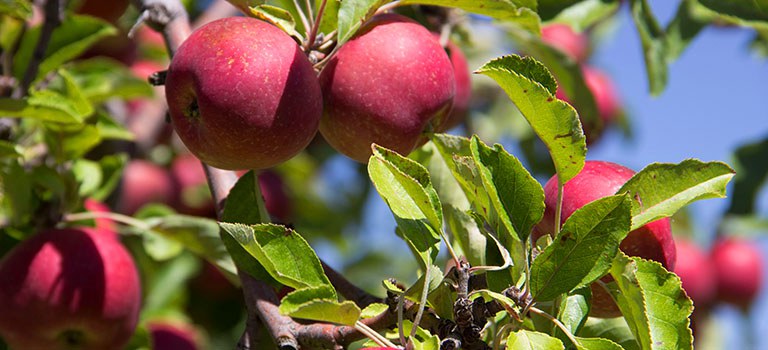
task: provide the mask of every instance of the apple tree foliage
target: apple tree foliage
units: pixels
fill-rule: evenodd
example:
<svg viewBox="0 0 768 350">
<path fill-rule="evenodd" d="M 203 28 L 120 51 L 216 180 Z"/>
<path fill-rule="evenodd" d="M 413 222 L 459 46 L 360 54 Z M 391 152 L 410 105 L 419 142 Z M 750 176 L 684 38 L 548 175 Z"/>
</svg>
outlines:
<svg viewBox="0 0 768 350">
<path fill-rule="evenodd" d="M 584 30 L 616 14 L 620 0 L 400 0 L 398 5 L 430 5 L 450 8 L 489 19 L 522 51 L 532 56 L 504 55 L 479 66 L 474 73 L 492 78 L 506 97 L 497 102 L 529 126 L 530 133 L 519 135 L 525 154 L 517 156 L 474 135 L 429 134 L 430 141 L 408 156 L 372 144 L 373 155 L 361 171 L 363 192 L 374 189 L 390 209 L 398 228 L 393 232 L 412 252 L 411 269 L 418 271 L 416 282 L 402 285 L 368 270 L 399 303 L 413 302 L 420 312 L 461 324 L 457 305 L 467 302 L 497 306 L 497 310 L 480 323 L 479 341 L 509 349 L 691 349 L 693 342 L 689 316 L 694 309 L 677 276 L 655 262 L 625 255 L 617 248 L 628 232 L 649 222 L 672 215 L 695 200 L 724 197 L 726 185 L 734 178 L 734 192 L 729 212 L 735 216 L 753 212 L 754 194 L 766 177 L 766 140 L 737 150 L 733 169 L 723 163 L 688 159 L 676 164 L 652 163 L 640 171 L 615 194 L 584 206 L 570 217 L 555 236 L 531 242 L 531 231 L 544 215 L 544 191 L 534 176 L 549 171 L 557 174 L 560 187 L 582 170 L 588 150 L 581 123 L 597 123 L 595 102 L 576 62 L 539 38 L 541 24 L 556 21 Z M 93 151 L 108 140 L 130 140 L 133 136 L 102 106 L 110 101 L 152 96 L 152 88 L 117 61 L 101 58 L 78 59 L 91 45 L 117 32 L 111 24 L 88 16 L 67 13 L 39 60 L 34 58 L 43 26 L 25 27 L 33 12 L 29 1 L 11 0 L 0 3 L 0 47 L 4 60 L 4 82 L 0 89 L 0 117 L 12 121 L 12 131 L 0 138 L 0 256 L 40 227 L 53 226 L 68 214 L 82 211 L 83 198 L 107 199 L 117 186 L 129 156 L 119 151 L 94 158 Z M 161 206 L 148 207 L 124 221 L 128 244 L 137 255 L 144 277 L 145 298 L 142 320 L 167 311 L 167 304 L 179 303 L 178 292 L 197 267 L 188 262 L 192 253 L 218 266 L 235 284 L 237 268 L 274 286 L 294 289 L 281 299 L 280 312 L 296 319 L 356 326 L 361 320 L 386 311 L 389 306 L 376 303 L 364 308 L 339 296 L 310 242 L 325 234 L 341 246 L 346 238 L 338 233 L 362 215 L 363 194 L 334 210 L 313 191 L 308 179 L 322 167 L 311 155 L 303 154 L 280 167 L 291 185 L 302 194 L 295 199 L 302 213 L 293 227 L 270 222 L 254 172 L 242 176 L 230 193 L 219 222 L 206 218 L 181 215 Z M 628 6 L 640 37 L 651 94 L 661 94 L 667 82 L 667 68 L 703 28 L 715 21 L 755 28 L 755 48 L 765 47 L 768 17 L 763 1 L 683 1 L 671 22 L 662 28 L 646 0 L 630 0 Z M 243 13 L 274 24 L 302 43 L 310 29 L 300 19 L 306 13 L 322 13 L 317 32 L 335 36 L 335 46 L 342 46 L 379 8 L 393 4 L 384 0 L 313 1 L 311 11 L 290 1 L 229 0 Z M 401 316 L 395 331 L 383 334 L 395 342 L 407 337 L 416 349 L 439 349 L 444 338 Z M 610 319 L 589 318 L 590 284 L 610 275 L 613 281 L 603 284 L 617 304 L 624 318 Z M 485 283 L 461 290 L 458 269 Z M 441 268 L 444 254 L 463 261 L 455 270 Z M 554 96 L 559 84 L 576 108 Z M 132 347 L 146 346 L 146 334 L 138 331 Z"/>
</svg>

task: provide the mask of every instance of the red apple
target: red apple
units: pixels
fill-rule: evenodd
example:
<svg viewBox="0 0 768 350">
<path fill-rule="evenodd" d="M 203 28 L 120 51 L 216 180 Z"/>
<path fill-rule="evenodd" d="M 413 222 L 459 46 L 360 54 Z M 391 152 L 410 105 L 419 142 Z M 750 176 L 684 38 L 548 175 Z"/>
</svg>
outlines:
<svg viewBox="0 0 768 350">
<path fill-rule="evenodd" d="M 569 26 L 564 24 L 551 24 L 542 27 L 541 32 L 541 39 L 548 44 L 558 49 L 577 61 L 581 62 L 587 60 L 589 49 L 589 40 L 585 34 L 577 33 Z"/>
<path fill-rule="evenodd" d="M 164 322 L 154 321 L 149 323 L 147 327 L 150 333 L 152 350 L 195 350 L 202 349 L 200 336 L 197 330 L 190 325 L 176 322 Z"/>
<path fill-rule="evenodd" d="M 285 184 L 278 174 L 273 171 L 266 170 L 260 173 L 259 175 L 259 183 L 262 194 L 264 198 L 266 208 L 269 214 L 276 220 L 283 223 L 291 222 L 292 210 L 291 201 L 286 191 Z"/>
<path fill-rule="evenodd" d="M 134 261 L 129 253 L 111 233 L 92 228 L 69 228 L 43 231 L 18 244 L 0 263 L 0 335 L 12 349 L 42 349 L 61 350 L 80 349 L 84 350 L 121 349 L 128 343 L 138 320 L 141 293 L 139 276 Z"/>
<path fill-rule="evenodd" d="M 597 116 L 602 120 L 603 128 L 599 130 L 593 130 L 585 127 L 584 131 L 587 137 L 589 144 L 597 139 L 605 128 L 614 122 L 621 112 L 621 105 L 616 89 L 608 75 L 594 67 L 582 66 L 582 72 L 586 85 L 590 90 L 595 100 L 599 115 Z M 569 97 L 559 88 L 556 93 L 557 98 L 564 100 L 570 103 Z"/>
<path fill-rule="evenodd" d="M 694 243 L 684 239 L 677 239 L 676 243 L 677 257 L 674 272 L 680 277 L 683 287 L 687 294 L 693 301 L 696 307 L 704 307 L 710 304 L 716 296 L 717 280 L 716 268 L 706 253 Z"/>
<path fill-rule="evenodd" d="M 466 118 L 468 113 L 471 95 L 471 83 L 470 72 L 466 57 L 460 48 L 455 43 L 448 41 L 447 48 L 449 53 L 449 57 L 453 66 L 456 85 L 453 107 L 452 110 L 442 126 L 437 131 L 444 131 L 449 130 L 463 122 Z"/>
<path fill-rule="evenodd" d="M 398 14 L 384 14 L 375 16 L 360 28 L 355 37 L 343 45 L 329 62 L 320 75 L 324 104 L 324 111 L 320 126 L 320 132 L 330 145 L 340 152 L 359 162 L 367 162 L 371 154 L 371 144 L 375 143 L 405 155 L 427 140 L 423 134 L 431 122 L 435 129 L 441 125 L 451 109 L 456 87 L 452 63 L 445 51 L 431 33 L 424 27 L 412 20 Z"/>
<path fill-rule="evenodd" d="M 120 192 L 119 202 L 117 206 L 119 212 L 129 215 L 133 214 L 140 208 L 149 203 L 160 203 L 168 205 L 173 205 L 176 201 L 178 190 L 168 171 L 161 167 L 155 164 L 145 160 L 136 159 L 129 162 L 125 167 Z"/>
<path fill-rule="evenodd" d="M 211 217 L 215 217 L 215 208 L 202 164 L 195 156 L 189 153 L 178 155 L 171 164 L 171 173 L 175 181 L 179 188 L 180 193 L 179 204 L 177 208 L 180 213 L 191 215 Z"/>
<path fill-rule="evenodd" d="M 761 289 L 763 273 L 762 268 L 762 258 L 759 250 L 748 241 L 732 237 L 719 239 L 712 248 L 711 257 L 717 276 L 717 299 L 746 308 L 751 304 Z"/>
<path fill-rule="evenodd" d="M 165 86 L 166 96 L 174 129 L 190 151 L 207 164 L 221 169 L 262 169 L 274 166 L 292 157 L 305 148 L 316 133 L 322 110 L 322 97 L 317 77 L 312 65 L 293 39 L 275 26 L 256 19 L 243 17 L 229 17 L 211 22 L 198 29 L 180 46 L 169 67 Z"/>
<path fill-rule="evenodd" d="M 601 161 L 587 161 L 582 171 L 576 176 L 565 184 L 563 191 L 562 213 L 560 225 L 564 224 L 567 218 L 575 211 L 588 203 L 601 198 L 615 194 L 634 174 L 633 170 L 614 163 Z M 676 251 L 672 236 L 670 223 L 668 218 L 663 218 L 649 223 L 629 233 L 627 237 L 620 243 L 620 249 L 626 254 L 660 262 L 666 268 L 671 270 L 674 266 L 676 258 Z M 545 212 L 542 221 L 536 225 L 532 236 L 534 241 L 544 234 L 554 235 L 555 231 L 554 217 L 557 200 L 557 177 L 553 176 L 544 186 L 545 198 Z M 592 284 L 593 296 L 592 307 L 590 315 L 598 317 L 612 317 L 619 316 L 620 312 L 607 293 L 600 287 Z"/>
<path fill-rule="evenodd" d="M 113 220 L 105 217 L 101 217 L 94 220 L 95 228 L 99 230 L 113 233 L 117 238 L 116 234 L 118 230 L 117 225 Z M 100 201 L 96 200 L 92 198 L 86 198 L 83 205 L 85 209 L 91 212 L 102 213 L 110 213 L 111 211 L 107 205 Z"/>
</svg>

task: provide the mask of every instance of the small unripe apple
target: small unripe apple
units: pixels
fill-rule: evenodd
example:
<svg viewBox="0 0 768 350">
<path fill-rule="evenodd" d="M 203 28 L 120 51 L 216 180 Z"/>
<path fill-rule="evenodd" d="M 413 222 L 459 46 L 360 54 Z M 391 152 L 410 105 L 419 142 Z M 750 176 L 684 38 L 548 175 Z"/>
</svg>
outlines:
<svg viewBox="0 0 768 350">
<path fill-rule="evenodd" d="M 469 107 L 471 95 L 471 81 L 470 72 L 466 57 L 459 46 L 449 40 L 447 48 L 451 62 L 453 66 L 456 85 L 453 107 L 450 113 L 443 124 L 439 127 L 437 131 L 447 131 L 457 126 L 465 120 L 469 111 Z"/>
<path fill-rule="evenodd" d="M 595 68 L 586 66 L 582 66 L 582 73 L 586 84 L 593 96 L 597 107 L 598 113 L 603 125 L 602 129 L 598 130 L 593 130 L 587 127 L 587 124 L 583 124 L 588 143 L 590 143 L 599 138 L 603 130 L 614 122 L 621 112 L 621 103 L 618 96 L 616 88 L 607 74 Z M 569 97 L 559 88 L 556 93 L 557 98 L 564 100 L 570 103 Z"/>
<path fill-rule="evenodd" d="M 395 14 L 376 15 L 359 29 L 358 34 L 342 46 L 325 67 L 320 76 L 324 102 L 324 111 L 320 126 L 320 132 L 330 145 L 340 152 L 359 162 L 367 162 L 371 154 L 371 144 L 375 143 L 405 155 L 427 140 L 423 134 L 432 122 L 433 130 L 437 130 L 449 113 L 453 102 L 456 85 L 453 66 L 447 54 L 431 32 L 416 22 L 403 16 Z"/>
<path fill-rule="evenodd" d="M 696 307 L 704 307 L 709 305 L 714 299 L 716 295 L 717 281 L 717 277 L 716 268 L 707 254 L 694 243 L 684 239 L 677 239 L 676 243 L 677 257 L 674 272 L 681 278 L 682 286 L 686 293 L 693 301 Z"/>
<path fill-rule="evenodd" d="M 717 299 L 745 308 L 749 306 L 761 289 L 763 276 L 762 258 L 759 250 L 748 241 L 731 237 L 718 240 L 712 248 L 711 259 L 717 274 Z"/>
<path fill-rule="evenodd" d="M 128 342 L 137 324 L 141 297 L 139 276 L 132 257 L 111 232 L 105 232 L 92 228 L 68 228 L 43 231 L 18 244 L 0 263 L 0 336 L 13 349 L 89 350 L 122 349 Z"/>
<path fill-rule="evenodd" d="M 541 37 L 543 41 L 567 54 L 576 61 L 580 62 L 585 61 L 588 56 L 589 46 L 589 41 L 586 35 L 580 33 L 576 33 L 570 26 L 563 24 L 552 24 L 541 27 Z"/>
<path fill-rule="evenodd" d="M 615 194 L 634 174 L 633 170 L 614 163 L 602 161 L 587 161 L 579 174 L 567 182 L 563 189 L 562 209 L 560 227 L 572 213 L 586 204 L 598 199 Z M 631 232 L 627 236 L 620 244 L 620 250 L 631 256 L 635 256 L 659 262 L 670 271 L 674 266 L 676 257 L 675 245 L 672 237 L 670 223 L 668 218 L 664 218 L 649 223 Z M 545 199 L 545 211 L 543 219 L 536 226 L 533 233 L 534 241 L 544 234 L 554 235 L 556 230 L 554 219 L 557 200 L 558 177 L 554 176 L 544 185 Z M 590 315 L 598 317 L 614 317 L 621 314 L 607 293 L 602 293 L 602 288 L 593 284 L 592 288 L 594 293 Z M 609 298 L 604 299 L 600 295 Z"/>
<path fill-rule="evenodd" d="M 312 65 L 293 39 L 275 26 L 256 19 L 244 17 L 230 17 L 211 22 L 196 30 L 178 49 L 171 62 L 165 82 L 166 96 L 173 125 L 180 138 L 190 151 L 205 163 L 218 168 L 233 170 L 242 169 L 264 169 L 284 162 L 305 148 L 316 133 L 322 110 L 322 97 L 316 73 Z"/>
<path fill-rule="evenodd" d="M 150 334 L 152 350 L 195 350 L 202 349 L 200 335 L 196 329 L 190 325 L 177 322 L 164 322 L 152 321 L 147 326 Z"/>
<path fill-rule="evenodd" d="M 137 159 L 129 162 L 126 166 L 124 170 L 120 193 L 119 201 L 117 208 L 119 212 L 129 215 L 133 214 L 144 205 L 151 203 L 160 203 L 168 205 L 173 205 L 176 201 L 178 189 L 172 178 L 167 170 L 151 162 L 144 160 Z"/>
</svg>

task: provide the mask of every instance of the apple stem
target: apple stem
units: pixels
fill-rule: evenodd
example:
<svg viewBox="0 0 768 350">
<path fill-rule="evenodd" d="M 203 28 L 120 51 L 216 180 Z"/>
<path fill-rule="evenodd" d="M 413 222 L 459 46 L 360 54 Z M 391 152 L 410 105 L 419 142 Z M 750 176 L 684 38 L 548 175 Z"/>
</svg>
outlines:
<svg viewBox="0 0 768 350">
<path fill-rule="evenodd" d="M 383 13 L 392 10 L 397 7 L 401 5 L 400 1 L 396 0 L 381 6 L 377 9 L 376 13 Z"/>
<path fill-rule="evenodd" d="M 112 212 L 106 212 L 86 211 L 88 212 L 72 213 L 64 215 L 63 221 L 68 222 L 73 222 L 98 219 L 103 218 L 109 219 L 123 224 L 143 230 L 147 230 L 151 229 L 150 225 L 142 221 L 126 215 Z"/>
<path fill-rule="evenodd" d="M 304 48 L 307 53 L 315 46 L 315 43 L 320 24 L 322 20 L 327 2 L 327 0 L 322 0 L 319 7 L 316 18 L 313 23 Z"/>
<path fill-rule="evenodd" d="M 356 329 L 373 341 L 378 345 L 382 347 L 386 347 L 397 348 L 397 346 L 386 338 L 360 321 L 357 321 L 354 326 Z"/>
<path fill-rule="evenodd" d="M 556 235 L 559 234 L 561 227 L 560 223 L 561 221 L 562 210 L 563 200 L 563 194 L 564 184 L 560 181 L 558 181 L 558 187 L 557 200 L 555 212 L 554 225 L 554 236 L 558 236 Z"/>
</svg>

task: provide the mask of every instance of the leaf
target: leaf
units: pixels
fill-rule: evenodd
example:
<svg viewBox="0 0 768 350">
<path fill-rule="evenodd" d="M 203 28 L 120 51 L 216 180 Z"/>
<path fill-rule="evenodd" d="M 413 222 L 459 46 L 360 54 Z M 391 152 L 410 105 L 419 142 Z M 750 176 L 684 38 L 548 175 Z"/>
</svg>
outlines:
<svg viewBox="0 0 768 350">
<path fill-rule="evenodd" d="M 544 333 L 525 330 L 519 330 L 509 334 L 507 341 L 507 350 L 556 350 L 565 349 L 563 343 L 558 339 Z"/>
<path fill-rule="evenodd" d="M 486 266 L 485 257 L 487 242 L 486 236 L 481 233 L 472 217 L 465 212 L 457 209 L 451 206 L 446 206 L 445 211 L 446 221 L 455 242 L 457 242 L 471 266 Z"/>
<path fill-rule="evenodd" d="M 622 346 L 610 340 L 601 338 L 583 338 L 577 337 L 576 339 L 579 343 L 576 350 L 625 350 Z"/>
<path fill-rule="evenodd" d="M 135 76 L 124 64 L 114 60 L 102 57 L 95 58 L 73 62 L 67 66 L 67 71 L 82 91 L 83 96 L 93 103 L 102 102 L 112 97 L 120 97 L 126 99 L 153 96 L 153 91 L 148 82 Z M 52 80 L 50 86 L 54 87 L 62 85 L 62 78 L 58 77 Z"/>
<path fill-rule="evenodd" d="M 367 21 L 371 17 L 379 7 L 389 0 L 342 0 L 338 9 L 337 42 L 337 46 L 341 46 L 346 42 L 353 37 L 363 23 Z"/>
<path fill-rule="evenodd" d="M 553 22 L 562 23 L 566 23 L 578 31 L 582 31 L 615 14 L 619 7 L 621 2 L 617 0 L 581 0 L 564 9 L 554 18 Z M 540 0 L 539 8 L 543 6 Z"/>
<path fill-rule="evenodd" d="M 256 187 L 256 176 L 254 171 L 249 171 L 238 179 L 235 185 L 230 191 L 225 202 L 221 221 L 226 222 L 246 224 L 247 225 L 260 224 L 262 215 L 259 211 L 258 198 L 261 194 L 261 189 Z"/>
<path fill-rule="evenodd" d="M 376 145 L 368 164 L 368 173 L 376 189 L 394 214 L 400 232 L 405 240 L 409 242 L 416 251 L 420 253 L 422 266 L 429 266 L 436 256 L 440 240 L 443 218 L 440 202 L 436 192 L 432 186 L 427 170 L 419 164 L 394 152 Z"/>
<path fill-rule="evenodd" d="M 582 132 L 578 116 L 573 108 L 566 103 L 556 99 L 554 95 L 556 88 L 555 80 L 543 65 L 530 57 L 523 58 L 516 55 L 509 55 L 490 61 L 477 71 L 494 79 L 505 91 L 550 151 L 558 176 L 559 182 L 563 184 L 578 174 L 584 165 L 586 150 L 585 136 Z"/>
<path fill-rule="evenodd" d="M 580 336 L 584 339 L 584 337 L 593 338 L 601 338 L 608 339 L 618 344 L 626 350 L 639 350 L 638 345 L 624 318 L 621 317 L 607 319 L 599 318 L 589 318 L 582 329 L 578 334 Z"/>
<path fill-rule="evenodd" d="M 389 309 L 388 305 L 380 303 L 372 303 L 367 306 L 362 310 L 361 314 L 361 318 L 371 318 L 379 315 L 385 312 Z"/>
<path fill-rule="evenodd" d="M 731 198 L 731 202 L 727 213 L 742 215 L 754 213 L 755 209 L 756 198 L 759 190 L 768 179 L 768 162 L 764 161 L 768 158 L 768 136 L 760 141 L 741 146 L 734 152 L 732 164 L 736 170 Z"/>
<path fill-rule="evenodd" d="M 149 218 L 145 220 L 151 231 L 171 240 L 179 243 L 190 251 L 210 261 L 229 273 L 236 274 L 235 266 L 219 236 L 219 227 L 216 221 L 200 217 L 181 215 L 168 215 L 166 216 Z"/>
<path fill-rule="evenodd" d="M 270 276 L 282 284 L 298 290 L 303 288 L 314 287 L 330 286 L 330 283 L 324 272 L 319 259 L 304 238 L 294 231 L 281 225 L 263 224 L 250 226 L 220 222 L 220 227 L 228 234 L 254 258 L 260 263 Z M 236 262 L 240 267 L 237 257 L 233 257 Z M 334 290 L 333 299 L 336 299 Z"/>
<path fill-rule="evenodd" d="M 662 218 L 671 216 L 681 208 L 690 203 L 701 199 L 725 197 L 726 185 L 734 175 L 734 171 L 727 164 L 720 162 L 703 162 L 693 159 L 689 159 L 677 164 L 665 163 L 655 163 L 648 166 L 636 174 L 619 189 L 618 193 L 628 192 L 633 200 L 632 207 L 632 231 L 650 222 Z"/>
<path fill-rule="evenodd" d="M 125 154 L 114 154 L 112 155 L 105 156 L 98 161 L 102 172 L 102 184 L 98 190 L 92 193 L 90 197 L 103 202 L 115 189 L 119 184 L 122 177 L 122 171 L 128 160 L 128 156 Z"/>
<path fill-rule="evenodd" d="M 288 294 L 282 299 L 279 310 L 283 314 L 291 317 L 319 321 L 328 322 L 352 326 L 360 319 L 361 310 L 354 302 L 350 301 L 339 302 L 336 300 L 336 291 L 329 285 L 322 285 L 315 287 L 309 287 L 296 290 Z"/>
<path fill-rule="evenodd" d="M 97 162 L 85 159 L 74 159 L 72 166 L 72 171 L 79 185 L 78 194 L 82 197 L 88 197 L 99 189 L 103 180 L 103 174 L 100 166 Z"/>
<path fill-rule="evenodd" d="M 21 154 L 17 148 L 18 147 L 15 143 L 8 141 L 0 140 L 0 161 L 10 158 L 15 158 L 21 156 Z"/>
<path fill-rule="evenodd" d="M 649 81 L 649 89 L 652 95 L 657 96 L 665 89 L 667 83 L 666 44 L 665 33 L 654 16 L 646 0 L 630 0 L 630 7 L 632 16 L 641 40 L 645 60 L 647 76 Z"/>
<path fill-rule="evenodd" d="M 590 308 L 591 292 L 590 287 L 587 286 L 577 289 L 562 299 L 559 304 L 557 318 L 571 334 L 577 334 L 587 320 Z M 568 341 L 567 337 L 560 328 L 554 326 L 554 335 L 558 338 L 564 341 Z"/>
<path fill-rule="evenodd" d="M 585 286 L 603 276 L 609 269 L 620 243 L 630 230 L 630 205 L 629 197 L 625 195 L 617 195 L 596 200 L 575 211 L 568 219 L 561 230 L 550 245 L 532 262 L 530 283 L 532 294 L 537 301 L 552 300 L 561 294 L 578 287 Z"/>
<path fill-rule="evenodd" d="M 303 40 L 303 35 L 296 30 L 296 22 L 290 12 L 278 7 L 267 5 L 260 5 L 249 8 L 252 16 L 272 24 L 276 26 L 291 36 L 299 40 Z"/>
<path fill-rule="evenodd" d="M 692 13 L 695 0 L 685 0 L 680 2 L 676 14 L 670 22 L 665 30 L 666 60 L 669 63 L 673 62 L 678 59 L 694 38 L 707 26 L 708 22 L 699 18 Z"/>
<path fill-rule="evenodd" d="M 77 124 L 83 122 L 83 116 L 78 113 L 73 102 L 63 96 L 49 90 L 33 92 L 29 98 L 22 99 L 4 98 L 0 98 L 0 114 L 7 117 L 36 119 L 46 121 L 61 123 Z"/>
<path fill-rule="evenodd" d="M 17 19 L 25 20 L 32 15 L 32 3 L 27 0 L 4 0 L 0 2 L 0 14 L 9 16 L 13 17 Z"/>
<path fill-rule="evenodd" d="M 43 77 L 53 70 L 58 68 L 66 62 L 79 56 L 92 45 L 103 38 L 117 34 L 117 30 L 107 22 L 90 16 L 80 15 L 70 15 L 53 33 L 42 62 L 41 61 L 36 79 Z M 14 58 L 14 62 L 24 63 L 14 65 L 14 75 L 17 79 L 21 79 L 31 58 L 42 28 L 38 26 L 26 32 L 22 39 L 20 47 Z"/>
<path fill-rule="evenodd" d="M 506 152 L 502 146 L 497 143 L 492 149 L 486 145 L 475 135 L 472 139 L 470 148 L 476 165 L 486 191 L 489 196 L 499 220 L 513 227 L 512 231 L 517 233 L 517 238 L 522 241 L 526 240 L 533 226 L 542 219 L 544 211 L 544 190 L 537 180 L 533 178 L 517 158 Z"/>
<path fill-rule="evenodd" d="M 692 336 L 689 317 L 693 309 L 692 303 L 685 293 L 681 286 L 680 279 L 674 274 L 665 270 L 658 262 L 645 260 L 620 253 L 616 256 L 610 273 L 616 281 L 619 291 L 611 291 L 631 330 L 642 349 L 692 349 Z"/>
<path fill-rule="evenodd" d="M 180 255 L 177 259 L 159 265 L 159 269 L 153 274 L 149 281 L 146 281 L 147 277 L 144 277 L 145 284 L 143 288 L 146 294 L 143 299 L 142 312 L 142 317 L 159 314 L 168 309 L 169 305 L 178 304 L 183 295 L 187 292 L 188 285 L 187 282 L 200 270 L 200 261 L 191 254 Z"/>
<path fill-rule="evenodd" d="M 320 22 L 319 29 L 318 28 L 319 33 L 330 33 L 336 29 L 338 24 L 338 19 L 339 11 L 341 4 L 345 1 L 339 0 L 326 0 L 325 3 L 325 8 L 323 11 L 323 16 Z M 315 1 L 315 13 L 319 13 L 322 1 Z"/>
<path fill-rule="evenodd" d="M 413 4 L 430 5 L 459 8 L 465 11 L 490 17 L 496 19 L 506 19 L 517 16 L 521 7 L 526 7 L 530 10 L 536 10 L 537 5 L 536 1 L 530 0 L 401 0 L 401 4 L 406 5 Z"/>
<path fill-rule="evenodd" d="M 722 14 L 736 17 L 744 20 L 753 21 L 759 21 L 768 22 L 768 3 L 764 0 L 698 0 L 699 3 L 712 10 Z"/>
</svg>

